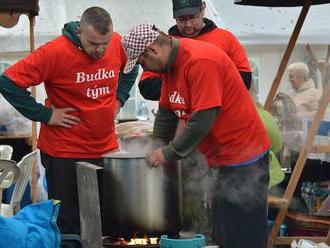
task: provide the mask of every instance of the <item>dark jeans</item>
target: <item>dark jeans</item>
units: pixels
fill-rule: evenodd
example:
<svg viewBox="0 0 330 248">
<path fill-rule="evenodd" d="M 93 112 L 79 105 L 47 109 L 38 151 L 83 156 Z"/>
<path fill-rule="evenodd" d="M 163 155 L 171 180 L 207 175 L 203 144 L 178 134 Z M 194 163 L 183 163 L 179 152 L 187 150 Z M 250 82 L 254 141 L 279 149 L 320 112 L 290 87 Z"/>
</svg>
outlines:
<svg viewBox="0 0 330 248">
<path fill-rule="evenodd" d="M 267 205 L 269 181 L 269 154 L 267 154 L 252 165 L 237 167 L 222 167 L 218 169 L 214 169 L 216 178 L 215 182 L 213 206 L 213 240 L 220 244 L 220 248 L 240 248 L 244 247 L 263 248 L 267 247 L 267 221 L 268 203 Z"/>
<path fill-rule="evenodd" d="M 85 161 L 93 163 L 98 165 L 102 165 L 102 159 L 84 159 L 60 158 L 52 157 L 42 152 L 41 153 L 41 160 L 46 172 L 47 185 L 48 195 L 49 199 L 55 199 L 61 201 L 61 205 L 58 217 L 57 223 L 62 234 L 80 234 L 80 225 L 79 208 L 77 188 L 76 166 L 76 162 L 81 161 Z"/>
</svg>

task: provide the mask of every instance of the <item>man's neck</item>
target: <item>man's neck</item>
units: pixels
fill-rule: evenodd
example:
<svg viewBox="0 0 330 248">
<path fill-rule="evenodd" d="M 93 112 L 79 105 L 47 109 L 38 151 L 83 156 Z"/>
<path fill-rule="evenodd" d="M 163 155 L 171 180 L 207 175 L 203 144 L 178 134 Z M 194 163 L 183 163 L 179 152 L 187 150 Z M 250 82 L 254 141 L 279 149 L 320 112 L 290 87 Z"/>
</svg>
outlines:
<svg viewBox="0 0 330 248">
<path fill-rule="evenodd" d="M 167 71 L 169 71 L 172 67 L 177 57 L 179 48 L 179 40 L 175 38 L 171 37 L 171 49 L 169 57 L 167 64 Z"/>
</svg>

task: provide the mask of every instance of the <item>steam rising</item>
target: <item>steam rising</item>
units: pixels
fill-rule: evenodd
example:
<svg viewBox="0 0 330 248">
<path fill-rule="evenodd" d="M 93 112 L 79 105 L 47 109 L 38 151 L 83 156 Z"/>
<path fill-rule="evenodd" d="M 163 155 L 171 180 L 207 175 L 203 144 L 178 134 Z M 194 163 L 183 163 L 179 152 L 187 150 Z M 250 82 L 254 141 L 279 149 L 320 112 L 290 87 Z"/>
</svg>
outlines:
<svg viewBox="0 0 330 248">
<path fill-rule="evenodd" d="M 160 142 L 154 143 L 156 142 L 152 142 L 150 137 L 144 136 L 142 137 L 131 138 L 127 139 L 121 140 L 120 145 L 120 151 L 123 152 L 137 153 L 141 153 L 145 155 L 149 154 L 152 151 L 157 148 L 161 147 L 166 144 Z"/>
<path fill-rule="evenodd" d="M 250 210 L 256 203 L 251 201 L 252 196 L 258 195 L 261 190 L 260 186 L 262 181 L 267 183 L 269 178 L 266 172 L 252 169 L 245 176 L 241 174 L 237 175 L 234 173 L 224 174 L 225 180 L 221 181 L 217 174 L 218 169 L 213 170 L 208 167 L 205 157 L 196 151 L 186 159 L 181 160 L 182 169 L 183 213 L 183 222 L 182 230 L 187 233 L 201 233 L 205 235 L 209 241 L 212 240 L 211 235 L 211 228 L 213 219 L 211 210 L 213 197 L 219 191 L 218 187 L 223 188 L 222 193 L 225 192 L 224 198 L 228 201 L 244 210 Z M 134 152 L 142 153 L 146 155 L 155 149 L 164 145 L 163 143 L 156 144 L 152 142 L 150 137 L 145 136 L 126 139 L 121 140 L 121 152 Z M 254 197 L 257 202 L 259 197 Z M 216 179 L 217 181 L 217 188 L 215 185 Z"/>
</svg>

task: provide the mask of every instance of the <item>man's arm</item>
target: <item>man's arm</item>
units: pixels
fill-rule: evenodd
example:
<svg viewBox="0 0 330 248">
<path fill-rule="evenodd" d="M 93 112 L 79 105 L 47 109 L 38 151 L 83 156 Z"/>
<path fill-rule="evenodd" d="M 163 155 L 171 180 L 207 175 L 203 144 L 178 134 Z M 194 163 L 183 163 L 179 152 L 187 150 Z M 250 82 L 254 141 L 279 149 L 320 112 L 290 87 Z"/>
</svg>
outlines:
<svg viewBox="0 0 330 248">
<path fill-rule="evenodd" d="M 206 136 L 213 126 L 215 120 L 220 109 L 219 107 L 198 111 L 192 114 L 191 118 L 187 122 L 180 136 L 176 137 L 173 142 L 170 142 L 170 144 L 162 148 L 163 155 L 166 161 L 170 161 L 176 159 L 181 159 L 186 157 L 192 153 L 197 147 L 201 140 Z"/>
<path fill-rule="evenodd" d="M 30 92 L 24 89 L 20 88 L 11 81 L 6 75 L 2 74 L 0 77 L 0 92 L 9 103 L 24 116 L 31 120 L 50 124 L 48 125 L 53 125 L 65 127 L 69 128 L 75 125 L 80 122 L 80 118 L 68 113 L 76 110 L 72 108 L 65 108 L 61 109 L 55 108 L 48 108 L 39 103 L 32 97 Z"/>
<path fill-rule="evenodd" d="M 172 110 L 159 106 L 159 108 L 154 122 L 153 133 L 153 140 L 162 142 L 164 144 L 168 144 L 174 137 L 177 127 L 178 123 L 178 119 L 174 112 Z"/>
<path fill-rule="evenodd" d="M 151 165 L 157 166 L 169 161 L 186 157 L 197 148 L 198 145 L 211 129 L 213 125 L 217 115 L 220 108 L 217 107 L 206 110 L 198 111 L 193 114 L 186 124 L 180 136 L 176 137 L 174 141 L 163 147 L 156 149 L 152 153 L 148 155 L 147 159 Z M 170 135 L 159 135 L 157 136 L 164 137 L 163 140 L 170 140 Z M 154 133 L 157 129 L 154 126 Z"/>
<path fill-rule="evenodd" d="M 116 95 L 117 99 L 117 109 L 118 107 L 118 103 L 120 104 L 119 108 L 123 106 L 130 96 L 129 92 L 133 86 L 138 75 L 139 70 L 139 66 L 137 64 L 132 70 L 130 73 L 126 74 L 120 72 L 117 90 Z M 118 102 L 119 99 L 120 102 Z"/>
<path fill-rule="evenodd" d="M 247 89 L 248 90 L 250 90 L 252 81 L 252 72 L 243 71 L 239 71 L 240 74 Z"/>
<path fill-rule="evenodd" d="M 36 100 L 32 97 L 30 92 L 15 85 L 6 75 L 2 74 L 0 77 L 0 92 L 7 101 L 17 110 L 24 116 L 31 120 L 46 123 L 50 120 L 52 113 L 52 109 L 45 107 L 41 104 L 36 102 Z"/>
</svg>

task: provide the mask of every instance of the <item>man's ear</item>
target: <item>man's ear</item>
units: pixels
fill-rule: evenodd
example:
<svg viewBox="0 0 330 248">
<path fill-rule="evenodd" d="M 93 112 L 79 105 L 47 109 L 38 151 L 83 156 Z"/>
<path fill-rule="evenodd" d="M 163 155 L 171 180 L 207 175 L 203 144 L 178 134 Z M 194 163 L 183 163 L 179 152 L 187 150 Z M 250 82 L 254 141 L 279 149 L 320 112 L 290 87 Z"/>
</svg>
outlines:
<svg viewBox="0 0 330 248">
<path fill-rule="evenodd" d="M 81 34 L 82 30 L 81 32 L 81 28 L 79 25 L 76 29 L 76 33 L 79 38 L 80 38 Z"/>
<path fill-rule="evenodd" d="M 151 54 L 157 55 L 158 53 L 158 51 L 155 45 L 154 44 L 150 44 L 146 47 L 146 51 L 149 53 L 153 53 Z"/>
</svg>

